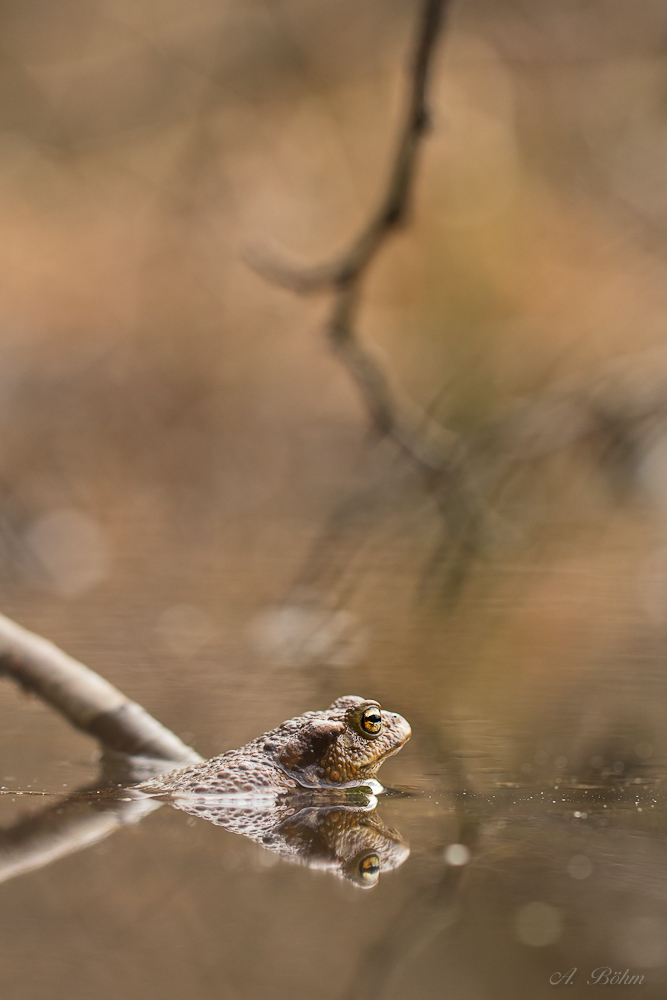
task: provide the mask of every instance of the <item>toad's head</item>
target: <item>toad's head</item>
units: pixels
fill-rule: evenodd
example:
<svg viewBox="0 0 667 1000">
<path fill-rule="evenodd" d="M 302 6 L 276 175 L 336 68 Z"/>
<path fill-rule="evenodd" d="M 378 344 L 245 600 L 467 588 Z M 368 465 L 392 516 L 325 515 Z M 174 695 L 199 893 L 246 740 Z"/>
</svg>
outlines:
<svg viewBox="0 0 667 1000">
<path fill-rule="evenodd" d="M 400 750 L 411 736 L 410 726 L 402 716 L 382 710 L 378 702 L 355 696 L 345 696 L 338 699 L 324 712 L 310 713 L 303 718 L 303 725 L 289 736 L 279 753 L 279 762 L 298 782 L 307 786 L 352 786 L 374 777 L 383 761 Z"/>
</svg>

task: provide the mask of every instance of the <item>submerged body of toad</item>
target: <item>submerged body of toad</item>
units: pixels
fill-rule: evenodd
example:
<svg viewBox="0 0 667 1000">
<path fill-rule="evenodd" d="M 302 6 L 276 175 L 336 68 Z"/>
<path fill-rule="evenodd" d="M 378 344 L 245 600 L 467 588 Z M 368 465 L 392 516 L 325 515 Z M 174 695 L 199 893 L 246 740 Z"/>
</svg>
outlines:
<svg viewBox="0 0 667 1000">
<path fill-rule="evenodd" d="M 137 787 L 155 793 L 171 793 L 178 796 L 279 795 L 305 789 L 353 788 L 373 780 L 381 764 L 403 746 L 411 736 L 410 726 L 400 715 L 382 710 L 377 702 L 354 696 L 345 696 L 338 699 L 325 711 L 311 712 L 284 722 L 281 726 L 241 747 L 196 765 L 191 765 L 150 780 Z"/>
</svg>

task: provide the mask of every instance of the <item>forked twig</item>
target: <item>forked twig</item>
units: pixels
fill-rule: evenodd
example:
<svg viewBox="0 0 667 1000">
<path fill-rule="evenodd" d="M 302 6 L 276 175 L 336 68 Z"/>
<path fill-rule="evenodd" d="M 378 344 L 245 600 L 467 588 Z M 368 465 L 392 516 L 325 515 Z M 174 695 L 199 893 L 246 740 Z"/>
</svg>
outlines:
<svg viewBox="0 0 667 1000">
<path fill-rule="evenodd" d="M 334 291 L 334 300 L 327 326 L 328 335 L 333 348 L 359 387 L 377 433 L 392 437 L 403 451 L 427 474 L 445 472 L 449 457 L 458 440 L 457 435 L 441 426 L 393 385 L 381 362 L 359 339 L 355 330 L 361 285 L 375 257 L 393 231 L 404 223 L 409 209 L 421 141 L 429 128 L 428 89 L 434 53 L 446 10 L 452 0 L 425 0 L 410 76 L 410 89 L 407 112 L 384 196 L 370 220 L 348 249 L 335 261 L 309 270 L 297 271 L 275 263 L 257 262 L 258 270 L 274 281 L 299 293 L 330 289 Z"/>
</svg>

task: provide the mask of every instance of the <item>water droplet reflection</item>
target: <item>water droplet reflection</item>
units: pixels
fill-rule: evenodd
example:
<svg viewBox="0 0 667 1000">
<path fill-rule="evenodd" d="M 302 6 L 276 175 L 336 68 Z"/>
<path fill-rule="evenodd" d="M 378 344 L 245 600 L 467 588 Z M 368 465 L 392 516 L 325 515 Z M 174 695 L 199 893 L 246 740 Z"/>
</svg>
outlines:
<svg viewBox="0 0 667 1000">
<path fill-rule="evenodd" d="M 459 843 L 455 843 L 449 845 L 444 852 L 444 858 L 447 864 L 455 867 L 467 865 L 470 860 L 471 853 L 468 847 Z"/>
<path fill-rule="evenodd" d="M 562 931 L 562 920 L 560 912 L 554 907 L 542 902 L 532 902 L 523 906 L 517 911 L 515 919 L 515 930 L 517 938 L 524 944 L 534 947 L 541 947 L 555 943 L 560 938 Z"/>
<path fill-rule="evenodd" d="M 593 866 L 589 858 L 584 855 L 574 855 L 567 864 L 567 870 L 571 877 L 580 880 L 588 878 L 591 874 L 593 870 Z"/>
<path fill-rule="evenodd" d="M 83 595 L 107 578 L 109 567 L 109 550 L 104 534 L 99 524 L 91 517 L 75 509 L 67 508 L 53 511 L 41 517 L 30 527 L 25 536 L 25 544 L 34 562 L 28 565 L 29 570 L 36 570 L 48 587 L 63 597 L 77 597 Z"/>
</svg>

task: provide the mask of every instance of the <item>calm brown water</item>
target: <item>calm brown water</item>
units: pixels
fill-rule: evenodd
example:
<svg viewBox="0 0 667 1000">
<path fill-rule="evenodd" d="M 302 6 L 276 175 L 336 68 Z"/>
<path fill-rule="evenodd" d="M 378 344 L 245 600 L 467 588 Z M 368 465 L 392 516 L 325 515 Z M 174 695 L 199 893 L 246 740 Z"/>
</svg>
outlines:
<svg viewBox="0 0 667 1000">
<path fill-rule="evenodd" d="M 551 994 L 550 979 L 577 969 L 568 993 L 585 995 L 594 969 L 644 976 L 643 995 L 664 996 L 667 965 L 666 822 L 664 732 L 665 683 L 659 662 L 660 630 L 632 622 L 614 654 L 590 647 L 597 630 L 578 624 L 584 594 L 536 598 L 534 580 L 520 605 L 500 601 L 504 588 L 517 588 L 515 570 L 496 583 L 495 601 L 468 598 L 454 614 L 435 610 L 406 589 L 407 572 L 366 567 L 347 606 L 366 625 L 363 640 L 347 641 L 347 666 L 336 665 L 342 642 L 330 646 L 320 634 L 320 654 L 301 664 L 293 644 L 289 665 L 283 644 L 308 620 L 307 641 L 313 643 L 313 607 L 263 603 L 251 614 L 263 560 L 249 560 L 241 544 L 227 547 L 224 575 L 210 559 L 207 579 L 198 578 L 199 558 L 171 549 L 180 571 L 126 581 L 124 586 L 100 585 L 99 595 L 61 605 L 59 633 L 54 599 L 23 597 L 11 611 L 99 669 L 207 756 L 242 743 L 292 714 L 323 706 L 337 693 L 360 692 L 406 714 L 413 726 L 413 740 L 380 772 L 384 782 L 404 793 L 379 797 L 378 816 L 410 846 L 409 857 L 366 892 L 326 870 L 288 862 L 253 842 L 165 805 L 97 844 L 2 883 L 2 995 L 20 998 L 156 997 L 365 996 L 539 997 Z M 2 688 L 3 784 L 9 789 L 65 795 L 96 780 L 95 746 L 52 713 L 5 683 Z M 3 795 L 0 802 L 4 827 L 56 804 L 53 797 Z M 570 638 L 560 638 L 566 663 L 565 678 L 548 668 L 555 654 L 554 617 L 564 629 L 564 605 L 579 635 L 573 655 Z M 288 563 L 290 533 L 284 525 L 262 523 L 279 557 Z M 520 623 L 539 606 L 544 617 L 537 634 L 527 637 Z M 178 594 L 181 613 L 167 618 L 159 594 Z M 231 575 L 237 610 L 231 617 L 221 596 Z M 67 627 L 65 609 L 78 607 L 86 631 Z M 605 603 L 611 620 L 618 588 L 607 586 Z M 103 811 L 99 802 L 79 810 Z"/>
</svg>

